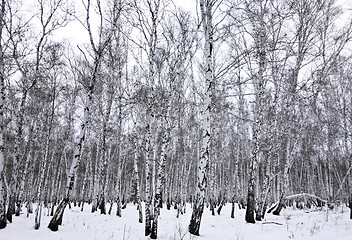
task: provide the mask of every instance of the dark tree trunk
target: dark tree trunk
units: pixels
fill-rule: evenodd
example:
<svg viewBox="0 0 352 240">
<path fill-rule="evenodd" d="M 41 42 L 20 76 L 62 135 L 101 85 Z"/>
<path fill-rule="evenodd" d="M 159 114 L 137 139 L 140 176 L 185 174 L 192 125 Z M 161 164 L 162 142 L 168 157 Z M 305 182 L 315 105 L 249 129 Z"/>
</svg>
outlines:
<svg viewBox="0 0 352 240">
<path fill-rule="evenodd" d="M 222 203 L 221 203 L 217 210 L 218 215 L 220 215 L 223 205 Z"/>
<path fill-rule="evenodd" d="M 62 221 L 64 210 L 67 205 L 69 201 L 69 200 L 68 196 L 67 198 L 64 198 L 59 205 L 56 210 L 55 213 L 48 226 L 49 229 L 53 231 L 57 231 L 58 230 L 58 226 L 62 224 Z"/>
<path fill-rule="evenodd" d="M 167 204 L 166 202 L 167 208 L 167 210 L 170 210 L 171 208 L 170 198 L 168 196 L 167 200 Z"/>
<path fill-rule="evenodd" d="M 111 202 L 110 205 L 108 213 L 110 216 L 112 211 L 113 206 L 113 202 Z"/>
<path fill-rule="evenodd" d="M 140 199 L 138 199 L 138 202 L 137 209 L 139 213 L 139 223 L 143 223 L 143 218 L 142 207 Z"/>
<path fill-rule="evenodd" d="M 273 215 L 280 215 L 280 213 L 284 205 L 282 204 L 284 203 L 279 202 L 276 209 L 273 211 Z"/>
<path fill-rule="evenodd" d="M 269 208 L 268 213 L 270 213 L 276 208 L 278 204 L 275 204 L 275 205 Z"/>
<path fill-rule="evenodd" d="M 21 205 L 22 205 L 21 201 L 17 201 L 16 203 L 16 207 L 15 216 L 20 216 L 21 209 Z"/>
<path fill-rule="evenodd" d="M 255 209 L 255 202 L 254 193 L 252 192 L 248 192 L 248 195 L 247 206 L 245 218 L 246 222 L 251 223 L 255 223 L 254 215 Z"/>
<path fill-rule="evenodd" d="M 0 221 L 0 229 L 4 229 L 5 228 L 7 224 L 6 219 L 1 218 Z"/>
<path fill-rule="evenodd" d="M 8 209 L 6 215 L 7 219 L 11 224 L 12 222 L 12 216 L 15 212 L 15 198 L 14 193 L 11 193 L 9 199 Z"/>
<path fill-rule="evenodd" d="M 117 210 L 116 215 L 119 217 L 121 217 L 121 204 L 119 196 L 117 196 Z"/>
<path fill-rule="evenodd" d="M 180 207 L 180 203 L 178 203 L 174 205 L 177 206 L 177 213 L 176 218 L 179 218 L 180 212 L 181 211 Z"/>
<path fill-rule="evenodd" d="M 190 223 L 189 226 L 189 232 L 194 235 L 199 236 L 199 232 L 201 220 L 202 215 L 204 207 L 204 202 L 204 198 L 200 198 L 199 195 L 196 200 L 196 202 L 194 202 L 193 210 Z M 203 200 L 203 201 L 199 201 L 200 199 Z"/>
<path fill-rule="evenodd" d="M 55 215 L 54 214 L 55 203 L 56 202 L 52 203 L 50 215 L 51 216 Z"/>
<path fill-rule="evenodd" d="M 231 218 L 234 218 L 235 207 L 235 203 L 233 199 L 232 203 L 231 216 Z"/>
<path fill-rule="evenodd" d="M 84 208 L 84 206 L 85 202 L 83 200 L 80 207 L 81 212 L 83 212 Z"/>
<path fill-rule="evenodd" d="M 161 194 L 155 194 L 154 203 L 155 204 L 154 211 L 154 215 L 152 223 L 151 233 L 150 238 L 153 239 L 157 239 L 157 231 L 158 221 L 158 217 L 160 213 L 160 205 L 162 205 L 162 203 Z"/>
<path fill-rule="evenodd" d="M 273 212 L 274 215 L 280 215 L 280 213 L 282 209 L 284 206 L 284 195 L 282 194 L 281 196 L 278 204 L 277 207 Z"/>
<path fill-rule="evenodd" d="M 103 196 L 100 202 L 99 207 L 99 208 L 101 212 L 101 214 L 106 214 L 106 211 L 105 200 Z"/>
<path fill-rule="evenodd" d="M 231 214 L 231 218 L 234 218 L 235 208 L 235 195 L 233 195 L 232 200 L 232 205 Z"/>
</svg>

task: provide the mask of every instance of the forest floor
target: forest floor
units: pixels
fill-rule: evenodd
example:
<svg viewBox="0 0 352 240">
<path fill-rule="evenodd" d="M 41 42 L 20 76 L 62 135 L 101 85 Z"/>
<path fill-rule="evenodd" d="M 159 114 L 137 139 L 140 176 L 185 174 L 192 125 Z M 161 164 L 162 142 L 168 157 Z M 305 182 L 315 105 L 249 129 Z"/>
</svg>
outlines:
<svg viewBox="0 0 352 240">
<path fill-rule="evenodd" d="M 299 210 L 290 208 L 283 209 L 280 216 L 275 216 L 268 213 L 264 221 L 253 224 L 247 224 L 244 220 L 245 210 L 236 209 L 234 219 L 230 218 L 231 204 L 227 204 L 223 209 L 220 215 L 212 216 L 209 209 L 205 209 L 202 220 L 200 232 L 201 236 L 198 237 L 190 235 L 187 230 L 191 213 L 191 206 L 187 205 L 187 212 L 176 219 L 176 210 L 163 208 L 159 218 L 158 239 L 173 240 L 269 240 L 296 239 L 343 240 L 348 240 L 352 239 L 352 220 L 349 219 L 349 208 L 341 206 L 332 210 L 322 209 Z M 121 218 L 115 216 L 115 208 L 112 215 L 102 215 L 98 213 L 90 213 L 91 207 L 86 204 L 84 212 L 80 211 L 79 207 L 67 208 L 64 215 L 63 223 L 58 232 L 51 232 L 47 227 L 51 217 L 47 217 L 47 210 L 44 208 L 42 219 L 41 228 L 38 230 L 34 230 L 34 214 L 31 214 L 28 219 L 24 213 L 19 217 L 14 217 L 13 222 L 4 229 L 0 231 L 0 240 L 115 240 L 129 240 L 150 239 L 144 236 L 144 223 L 138 223 L 138 212 L 135 205 L 129 204 L 126 209 L 123 209 Z"/>
</svg>

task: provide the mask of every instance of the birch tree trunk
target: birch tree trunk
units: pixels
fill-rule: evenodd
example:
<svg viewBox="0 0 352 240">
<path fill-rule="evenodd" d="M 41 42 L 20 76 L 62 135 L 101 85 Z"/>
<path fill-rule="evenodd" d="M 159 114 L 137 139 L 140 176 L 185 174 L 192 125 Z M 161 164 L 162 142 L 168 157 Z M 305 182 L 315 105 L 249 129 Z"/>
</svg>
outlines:
<svg viewBox="0 0 352 240">
<path fill-rule="evenodd" d="M 139 223 L 142 223 L 143 221 L 142 204 L 141 206 L 140 191 L 139 181 L 138 166 L 138 143 L 137 134 L 134 134 L 134 169 L 135 187 L 136 194 L 137 208 L 139 217 L 138 219 Z M 134 130 L 136 127 L 135 125 Z"/>
<path fill-rule="evenodd" d="M 146 113 L 147 121 L 146 132 L 147 130 L 146 148 L 145 167 L 146 183 L 145 192 L 146 196 L 145 201 L 145 236 L 151 235 L 151 231 L 152 209 L 152 192 L 151 183 L 154 177 L 152 174 L 152 160 L 154 160 L 153 155 L 155 146 L 153 146 L 152 142 L 152 138 L 151 129 L 152 125 L 155 120 L 154 114 L 152 108 L 152 103 L 148 103 Z M 158 20 L 159 16 L 160 0 L 152 1 L 154 2 L 149 2 L 149 10 L 151 14 L 151 28 L 149 32 L 149 39 L 147 39 L 149 50 L 148 55 L 149 67 L 148 78 L 150 90 L 152 95 L 154 94 L 155 76 L 155 61 L 157 42 L 157 30 Z"/>
<path fill-rule="evenodd" d="M 150 122 L 152 120 L 148 120 L 147 126 L 146 128 L 147 132 L 146 147 L 145 166 L 145 172 L 146 180 L 145 185 L 146 183 L 145 190 L 145 236 L 149 236 L 151 232 L 151 204 L 152 200 L 151 191 L 151 156 L 153 151 L 151 141 Z"/>
<path fill-rule="evenodd" d="M 211 102 L 213 79 L 213 36 L 212 13 L 212 7 L 209 1 L 200 0 L 200 9 L 202 18 L 205 41 L 204 51 L 205 61 L 205 92 L 203 105 L 201 110 L 202 120 L 202 144 L 200 153 L 200 157 L 198 161 L 198 169 L 197 192 L 195 198 L 191 219 L 189 226 L 189 231 L 191 234 L 199 236 L 199 232 L 202 215 L 204 207 L 204 203 L 207 185 L 207 175 L 210 152 L 210 142 L 211 130 L 210 126 L 211 110 Z"/>
<path fill-rule="evenodd" d="M 122 101 L 122 94 L 120 91 L 119 95 L 118 120 L 118 128 L 119 128 L 118 132 L 117 141 L 118 141 L 117 146 L 117 164 L 118 168 L 117 170 L 116 191 L 116 198 L 117 208 L 116 215 L 120 217 L 121 217 L 122 213 L 121 212 L 121 185 L 122 179 L 121 179 L 124 162 L 122 159 L 121 152 L 121 147 L 122 137 L 121 139 L 122 131 L 121 133 L 122 125 L 122 109 L 121 105 Z M 119 74 L 118 83 L 119 86 L 121 86 L 121 74 Z"/>
<path fill-rule="evenodd" d="M 78 141 L 75 146 L 73 154 L 73 160 L 68 174 L 65 197 L 61 201 L 55 213 L 48 226 L 49 229 L 53 231 L 58 231 L 58 225 L 61 223 L 64 211 L 67 204 L 76 179 L 76 174 L 79 164 L 81 153 L 82 147 L 84 142 L 89 120 L 89 116 L 92 99 L 93 98 L 94 88 L 103 56 L 105 50 L 107 46 L 111 41 L 113 35 L 116 29 L 116 25 L 120 16 L 121 10 L 120 0 L 113 0 L 112 18 L 109 22 L 111 25 L 111 29 L 109 29 L 107 36 L 104 36 L 104 41 L 101 33 L 99 34 L 98 45 L 95 44 L 91 29 L 90 20 L 90 13 L 91 1 L 87 0 L 86 7 L 86 28 L 88 32 L 91 46 L 93 50 L 94 56 L 93 54 L 94 60 L 93 67 L 87 91 L 86 101 L 84 107 L 84 113 L 82 121 L 80 128 L 80 132 L 79 136 Z M 100 1 L 97 1 L 100 18 L 100 31 L 103 31 L 103 14 L 102 9 L 100 5 Z"/>
<path fill-rule="evenodd" d="M 90 147 L 88 150 L 87 159 L 87 163 L 85 172 L 84 177 L 83 184 L 80 196 L 81 208 L 82 213 L 84 209 L 85 198 L 86 194 L 86 190 L 88 183 L 88 175 L 93 174 L 90 172 L 91 166 L 91 160 L 92 150 Z"/>
<path fill-rule="evenodd" d="M 167 126 L 163 134 L 162 141 L 160 157 L 158 169 L 157 179 L 155 192 L 154 199 L 154 211 L 153 220 L 152 224 L 151 235 L 150 234 L 151 239 L 157 239 L 157 235 L 158 217 L 160 214 L 160 208 L 162 204 L 162 190 L 165 174 L 166 151 L 168 145 L 169 137 L 169 132 L 170 130 Z M 169 111 L 169 106 L 167 111 L 168 113 Z M 167 114 L 167 118 L 168 116 L 170 114 Z"/>
<path fill-rule="evenodd" d="M 3 134 L 4 130 L 4 110 L 5 98 L 4 69 L 4 65 L 2 39 L 2 31 L 4 26 L 5 4 L 5 0 L 1 0 L 0 19 L 0 229 L 5 228 L 7 224 L 6 219 L 6 208 L 5 187 L 4 164 L 5 163 L 4 152 L 5 148 L 4 143 L 4 138 Z"/>
<path fill-rule="evenodd" d="M 267 35 L 266 31 L 265 14 L 268 10 L 266 1 L 259 1 L 252 7 L 258 9 L 258 16 L 253 16 L 251 12 L 253 9 L 248 9 L 249 14 L 249 18 L 254 29 L 254 34 L 253 39 L 255 43 L 255 56 L 258 66 L 258 71 L 252 73 L 253 82 L 255 93 L 254 113 L 253 114 L 254 120 L 253 127 L 253 135 L 252 140 L 253 144 L 252 157 L 250 167 L 250 174 L 248 186 L 247 207 L 245 220 L 249 223 L 255 223 L 254 213 L 256 206 L 256 188 L 260 188 L 256 182 L 259 178 L 259 173 L 258 169 L 260 160 L 260 148 L 262 141 L 261 133 L 263 125 L 263 117 L 264 111 L 263 100 L 266 83 L 264 75 L 266 69 L 267 55 Z M 257 205 L 261 206 L 262 202 L 260 198 Z M 257 216 L 257 220 L 261 220 L 261 216 Z M 248 8 L 251 8 L 249 5 Z"/>
<path fill-rule="evenodd" d="M 255 124 L 253 132 L 253 140 L 254 144 L 251 162 L 250 165 L 250 172 L 248 186 L 247 205 L 245 218 L 246 222 L 251 223 L 255 223 L 254 215 L 255 209 L 255 189 L 256 191 L 255 181 L 257 176 L 259 159 L 258 161 L 259 149 L 259 142 L 258 137 L 259 133 L 258 120 L 253 124 Z"/>
<path fill-rule="evenodd" d="M 49 229 L 53 231 L 58 231 L 58 226 L 62 221 L 64 210 L 69 200 L 70 194 L 73 189 L 73 187 L 75 180 L 76 173 L 78 168 L 80 159 L 82 146 L 84 142 L 88 123 L 89 119 L 89 113 L 93 92 L 98 67 L 98 63 L 96 60 L 96 68 L 95 66 L 96 71 L 94 72 L 89 85 L 88 93 L 85 104 L 83 120 L 81 124 L 80 131 L 79 139 L 75 146 L 74 150 L 73 159 L 69 172 L 67 180 L 66 190 L 65 197 L 61 201 L 55 212 L 55 213 L 48 226 Z"/>
</svg>

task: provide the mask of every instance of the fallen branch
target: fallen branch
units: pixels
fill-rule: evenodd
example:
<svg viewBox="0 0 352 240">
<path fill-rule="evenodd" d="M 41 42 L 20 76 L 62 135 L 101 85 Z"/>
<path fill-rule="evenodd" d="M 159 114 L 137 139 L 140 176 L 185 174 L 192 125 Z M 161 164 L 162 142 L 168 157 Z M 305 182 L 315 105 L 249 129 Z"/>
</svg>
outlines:
<svg viewBox="0 0 352 240">
<path fill-rule="evenodd" d="M 282 223 L 272 222 L 264 222 L 261 224 L 270 224 L 283 225 Z"/>
<path fill-rule="evenodd" d="M 301 197 L 304 197 L 313 198 L 325 203 L 329 202 L 328 201 L 323 199 L 320 197 L 316 196 L 312 194 L 304 193 L 299 193 L 301 194 L 296 194 L 288 196 L 285 197 L 284 200 L 289 200 Z M 279 202 L 277 202 L 273 204 L 269 209 L 267 213 L 270 213 L 278 206 Z"/>
</svg>

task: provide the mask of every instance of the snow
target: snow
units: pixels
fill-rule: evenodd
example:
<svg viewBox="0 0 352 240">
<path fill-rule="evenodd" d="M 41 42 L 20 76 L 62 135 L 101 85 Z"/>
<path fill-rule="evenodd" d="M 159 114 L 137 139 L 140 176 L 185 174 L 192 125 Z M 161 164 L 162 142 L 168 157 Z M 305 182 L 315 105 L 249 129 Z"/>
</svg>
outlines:
<svg viewBox="0 0 352 240">
<path fill-rule="evenodd" d="M 352 220 L 349 219 L 349 208 L 341 206 L 332 210 L 325 209 L 319 210 L 317 209 L 295 210 L 291 208 L 283 209 L 280 216 L 275 216 L 271 214 L 267 214 L 266 219 L 255 224 L 247 224 L 244 220 L 245 210 L 236 209 L 234 219 L 230 218 L 231 208 L 231 204 L 227 204 L 223 209 L 221 215 L 212 216 L 208 208 L 204 210 L 199 237 L 190 235 L 187 230 L 191 212 L 191 206 L 187 205 L 187 212 L 176 219 L 176 210 L 172 209 L 168 211 L 165 207 L 161 209 L 161 214 L 159 218 L 158 239 L 173 240 L 246 240 L 256 239 L 260 240 L 303 239 L 336 240 L 348 240 L 352 239 Z M 19 217 L 14 217 L 13 223 L 9 223 L 7 227 L 0 231 L 0 240 L 84 240 L 109 240 L 116 239 L 127 240 L 150 239 L 144 236 L 144 224 L 138 223 L 138 212 L 135 205 L 130 204 L 123 210 L 121 218 L 115 216 L 115 212 L 111 215 L 102 215 L 98 213 L 90 213 L 91 207 L 86 204 L 84 212 L 80 211 L 79 207 L 67 208 L 64 215 L 63 223 L 58 232 L 51 232 L 47 227 L 51 217 L 47 217 L 47 209 L 43 211 L 41 227 L 39 230 L 34 230 L 34 214 L 31 214 L 28 219 L 24 213 Z"/>
</svg>

